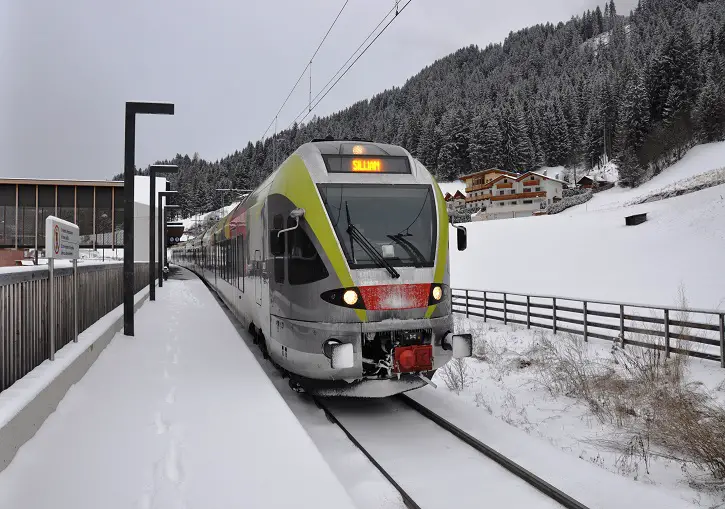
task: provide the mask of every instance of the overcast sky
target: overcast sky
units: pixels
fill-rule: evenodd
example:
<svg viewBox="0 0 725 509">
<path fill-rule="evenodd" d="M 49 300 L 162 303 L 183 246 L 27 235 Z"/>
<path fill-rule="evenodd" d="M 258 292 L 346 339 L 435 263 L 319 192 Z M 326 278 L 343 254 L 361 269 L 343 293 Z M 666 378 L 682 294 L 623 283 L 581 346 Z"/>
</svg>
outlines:
<svg viewBox="0 0 725 509">
<path fill-rule="evenodd" d="M 345 0 L 270 0 L 256 2 L 233 0 L 0 0 L 0 177 L 107 179 L 123 170 L 124 106 L 127 100 L 175 102 L 176 115 L 167 117 L 137 116 L 136 163 L 139 168 L 160 159 L 197 151 L 206 159 L 217 159 L 261 137 Z M 321 117 L 404 81 L 432 62 L 466 45 L 503 41 L 509 32 L 544 21 L 564 21 L 605 0 L 414 0 L 315 110 Z M 395 0 L 351 0 L 313 63 L 312 82 L 314 96 L 392 6 Z M 280 116 L 278 126 L 283 130 L 305 105 L 310 87 L 307 76 Z M 637 0 L 615 0 L 620 13 L 628 13 Z"/>
</svg>

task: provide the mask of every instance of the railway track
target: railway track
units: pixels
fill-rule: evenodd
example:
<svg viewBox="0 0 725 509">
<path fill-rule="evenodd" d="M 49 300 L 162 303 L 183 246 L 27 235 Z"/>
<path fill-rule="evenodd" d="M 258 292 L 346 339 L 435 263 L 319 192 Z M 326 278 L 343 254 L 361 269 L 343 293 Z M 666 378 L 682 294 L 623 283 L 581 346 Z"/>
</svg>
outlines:
<svg viewBox="0 0 725 509">
<path fill-rule="evenodd" d="M 588 507 L 407 396 L 401 394 L 392 401 L 341 401 L 312 397 L 316 405 L 323 410 L 330 421 L 339 427 L 350 440 L 370 461 L 398 492 L 409 509 L 431 509 L 439 507 L 481 507 L 481 502 L 494 495 L 496 502 L 493 506 L 524 507 L 564 507 L 568 509 L 588 509 Z M 435 461 L 438 467 L 444 469 L 456 484 L 455 489 L 445 485 L 444 490 L 435 490 L 435 486 L 446 482 L 445 475 L 432 479 L 419 473 L 433 470 Z M 456 496 L 456 500 L 445 499 L 446 494 Z M 406 465 L 416 465 L 412 472 Z M 437 428 L 439 433 L 431 432 L 431 427 Z M 386 440 L 379 440 L 380 436 L 387 436 Z M 460 484 L 455 481 L 456 476 L 461 480 Z M 417 463 L 418 456 L 424 463 Z M 451 441 L 456 442 L 459 447 L 454 446 Z M 424 454 L 416 454 L 422 449 Z"/>
<path fill-rule="evenodd" d="M 590 509 L 583 504 L 498 452 L 409 397 L 402 394 L 394 398 L 373 400 L 329 399 L 309 395 L 314 402 L 363 454 L 400 495 L 406 507 L 410 509 L 421 509 L 481 507 L 481 498 L 495 496 L 492 507 L 564 507 L 568 509 Z M 431 470 L 436 460 L 460 478 L 453 487 L 445 485 L 445 476 L 433 477 L 418 474 Z M 214 294 L 233 322 L 237 320 L 211 286 L 201 279 Z M 469 488 L 469 499 L 460 500 L 461 488 Z M 262 365 L 264 362 L 258 349 L 249 344 Z M 380 434 L 396 434 L 386 440 L 379 440 Z M 450 501 L 452 494 L 459 495 L 459 500 Z M 444 485 L 440 490 L 425 489 Z"/>
</svg>

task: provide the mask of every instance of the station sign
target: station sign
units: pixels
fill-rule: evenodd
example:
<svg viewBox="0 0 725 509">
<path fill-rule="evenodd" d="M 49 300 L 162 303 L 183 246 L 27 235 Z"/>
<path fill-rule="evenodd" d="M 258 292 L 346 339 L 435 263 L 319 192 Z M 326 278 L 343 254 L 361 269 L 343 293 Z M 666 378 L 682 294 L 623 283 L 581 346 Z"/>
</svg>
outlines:
<svg viewBox="0 0 725 509">
<path fill-rule="evenodd" d="M 80 241 L 79 228 L 76 224 L 66 221 L 54 216 L 47 216 L 45 224 L 46 254 L 46 258 L 51 259 L 78 259 L 79 255 L 79 245 Z"/>
</svg>

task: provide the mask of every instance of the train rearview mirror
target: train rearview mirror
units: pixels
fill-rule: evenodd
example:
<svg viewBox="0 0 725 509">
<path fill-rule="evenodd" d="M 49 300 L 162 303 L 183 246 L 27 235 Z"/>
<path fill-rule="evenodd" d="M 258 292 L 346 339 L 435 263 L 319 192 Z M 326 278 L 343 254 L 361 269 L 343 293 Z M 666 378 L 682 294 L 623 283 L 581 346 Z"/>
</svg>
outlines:
<svg viewBox="0 0 725 509">
<path fill-rule="evenodd" d="M 464 251 L 467 247 L 467 231 L 465 227 L 453 224 L 452 220 L 450 225 L 457 229 L 457 247 L 459 251 Z"/>
<path fill-rule="evenodd" d="M 461 251 L 466 250 L 467 246 L 467 230 L 463 227 L 457 227 L 457 238 L 458 250 Z"/>
</svg>

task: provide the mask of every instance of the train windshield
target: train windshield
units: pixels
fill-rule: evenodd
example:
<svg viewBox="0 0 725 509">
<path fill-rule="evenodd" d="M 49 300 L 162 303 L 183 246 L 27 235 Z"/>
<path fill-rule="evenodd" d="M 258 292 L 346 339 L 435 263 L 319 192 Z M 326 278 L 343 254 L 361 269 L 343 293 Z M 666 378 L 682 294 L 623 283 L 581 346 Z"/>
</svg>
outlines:
<svg viewBox="0 0 725 509">
<path fill-rule="evenodd" d="M 351 268 L 366 268 L 390 266 L 432 267 L 435 259 L 437 225 L 434 195 L 431 185 L 371 185 L 349 184 L 319 184 L 321 195 L 332 224 Z"/>
</svg>

